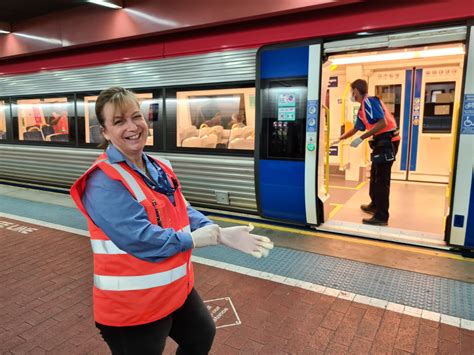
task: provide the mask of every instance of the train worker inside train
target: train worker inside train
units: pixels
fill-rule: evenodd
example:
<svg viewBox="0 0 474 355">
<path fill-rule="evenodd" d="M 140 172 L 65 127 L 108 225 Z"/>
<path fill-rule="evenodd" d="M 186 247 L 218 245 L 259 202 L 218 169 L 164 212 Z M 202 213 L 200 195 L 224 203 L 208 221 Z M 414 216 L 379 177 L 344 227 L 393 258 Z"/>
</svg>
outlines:
<svg viewBox="0 0 474 355">
<path fill-rule="evenodd" d="M 220 243 L 257 257 L 266 256 L 273 245 L 268 238 L 250 234 L 251 227 L 245 226 L 221 228 L 190 206 L 181 193 L 181 186 L 168 161 L 155 159 L 143 152 L 147 137 L 148 127 L 135 94 L 125 89 L 116 87 L 101 91 L 96 103 L 96 113 L 108 146 L 88 171 L 75 182 L 71 189 L 71 195 L 78 207 L 87 219 L 94 259 L 93 307 L 96 324 L 113 354 L 162 354 L 168 335 L 178 343 L 177 354 L 207 354 L 212 346 L 215 333 L 215 324 L 194 286 L 193 267 L 190 260 L 192 249 Z"/>
<path fill-rule="evenodd" d="M 372 215 L 372 217 L 363 219 L 363 224 L 377 225 L 384 226 L 388 224 L 389 214 L 389 197 L 390 191 L 391 169 L 397 153 L 400 139 L 396 122 L 394 117 L 383 102 L 377 97 L 370 97 L 367 95 L 368 91 L 368 85 L 365 80 L 359 79 L 351 83 L 352 93 L 352 100 L 361 104 L 355 124 L 354 128 L 343 134 L 335 143 L 353 136 L 360 131 L 365 131 L 362 135 L 351 142 L 351 147 L 358 147 L 365 139 L 372 138 L 368 143 L 372 149 L 371 158 L 371 167 L 369 195 L 371 200 L 369 204 L 361 205 L 361 209 L 365 212 Z"/>
</svg>

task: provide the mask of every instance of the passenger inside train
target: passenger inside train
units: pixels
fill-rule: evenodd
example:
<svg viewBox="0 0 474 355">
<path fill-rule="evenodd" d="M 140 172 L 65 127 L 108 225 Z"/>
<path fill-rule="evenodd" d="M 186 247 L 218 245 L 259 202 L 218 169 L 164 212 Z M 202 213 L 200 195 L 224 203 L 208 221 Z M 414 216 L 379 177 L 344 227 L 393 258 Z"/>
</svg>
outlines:
<svg viewBox="0 0 474 355">
<path fill-rule="evenodd" d="M 368 97 L 378 98 L 395 119 L 400 133 L 401 141 L 391 174 L 390 197 L 390 219 L 387 226 L 376 231 L 389 239 L 395 236 L 428 241 L 434 244 L 443 242 L 446 218 L 448 214 L 452 180 L 456 125 L 461 95 L 461 85 L 465 50 L 463 44 L 453 44 L 347 54 L 340 53 L 329 56 L 323 66 L 323 82 L 321 102 L 325 102 L 326 110 L 322 110 L 322 120 L 326 142 L 337 142 L 327 145 L 324 170 L 328 172 L 325 184 L 320 187 L 320 194 L 327 197 L 325 204 L 326 222 L 324 227 L 333 230 L 359 230 L 370 235 L 371 229 L 361 227 L 361 221 L 366 217 L 368 197 L 372 189 L 373 165 L 368 139 L 358 146 L 354 146 L 350 140 L 338 141 L 341 134 L 352 130 L 357 131 L 361 104 L 351 99 L 351 83 L 360 78 L 368 82 Z M 353 137 L 360 137 L 365 133 L 361 132 Z"/>
</svg>

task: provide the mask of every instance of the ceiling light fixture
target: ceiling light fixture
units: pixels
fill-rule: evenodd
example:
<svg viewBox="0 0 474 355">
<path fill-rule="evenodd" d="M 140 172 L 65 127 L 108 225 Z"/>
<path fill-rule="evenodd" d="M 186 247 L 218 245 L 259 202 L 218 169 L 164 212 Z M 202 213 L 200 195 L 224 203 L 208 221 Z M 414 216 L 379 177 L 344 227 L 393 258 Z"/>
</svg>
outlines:
<svg viewBox="0 0 474 355">
<path fill-rule="evenodd" d="M 4 22 L 0 21 L 0 34 L 6 34 L 11 33 L 11 27 L 9 23 L 8 22 Z"/>
<path fill-rule="evenodd" d="M 62 44 L 61 40 L 57 39 L 44 37 L 31 35 L 22 33 L 15 32 L 13 35 L 25 38 L 43 42 L 55 45 L 62 45 Z M 44 69 L 46 68 L 42 68 L 40 69 Z"/>
<path fill-rule="evenodd" d="M 119 9 L 123 8 L 121 0 L 88 0 L 89 3 L 91 3 L 102 6 L 114 9 Z"/>
<path fill-rule="evenodd" d="M 398 52 L 360 56 L 346 57 L 330 59 L 332 64 L 336 65 L 355 64 L 375 62 L 385 61 L 402 60 L 406 60 L 419 58 L 423 58 L 445 56 L 458 55 L 465 54 L 464 48 L 460 46 L 451 47 L 432 49 L 414 51 Z"/>
<path fill-rule="evenodd" d="M 179 25 L 177 22 L 163 18 L 161 18 L 144 13 L 130 8 L 125 8 L 124 11 L 130 14 L 146 21 L 159 25 L 172 27 L 176 27 Z"/>
</svg>

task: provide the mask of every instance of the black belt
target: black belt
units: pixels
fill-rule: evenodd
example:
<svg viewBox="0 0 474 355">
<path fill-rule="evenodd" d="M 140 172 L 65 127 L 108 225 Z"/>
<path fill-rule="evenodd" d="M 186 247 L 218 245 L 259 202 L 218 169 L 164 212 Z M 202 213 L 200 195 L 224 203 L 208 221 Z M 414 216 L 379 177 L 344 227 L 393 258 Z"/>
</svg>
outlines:
<svg viewBox="0 0 474 355">
<path fill-rule="evenodd" d="M 387 139 L 391 139 L 396 135 L 398 135 L 399 134 L 395 132 L 397 131 L 391 131 L 389 132 L 385 132 L 381 134 L 373 136 L 373 140 L 376 141 Z"/>
</svg>

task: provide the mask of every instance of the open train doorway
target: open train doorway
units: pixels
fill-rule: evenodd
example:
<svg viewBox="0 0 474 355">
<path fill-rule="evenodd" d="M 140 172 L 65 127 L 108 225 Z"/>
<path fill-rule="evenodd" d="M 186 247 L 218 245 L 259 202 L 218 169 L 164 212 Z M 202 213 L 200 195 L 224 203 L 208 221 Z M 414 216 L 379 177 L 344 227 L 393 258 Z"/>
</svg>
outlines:
<svg viewBox="0 0 474 355">
<path fill-rule="evenodd" d="M 422 244 L 445 245 L 445 224 L 449 211 L 459 108 L 461 96 L 465 47 L 463 42 L 451 42 L 446 44 L 410 45 L 393 49 L 350 51 L 342 45 L 327 52 L 322 65 L 321 84 L 320 142 L 324 142 L 324 157 L 320 158 L 319 168 L 324 171 L 323 184 L 319 184 L 318 196 L 324 205 L 324 222 L 321 229 L 339 232 Z M 401 139 L 400 144 L 392 170 L 388 227 L 362 224 L 362 219 L 369 216 L 359 206 L 369 203 L 371 159 L 368 139 L 356 148 L 351 147 L 351 141 L 362 133 L 332 145 L 344 133 L 356 127 L 360 104 L 352 101 L 350 84 L 357 79 L 364 79 L 368 84 L 368 96 L 379 99 L 396 119 Z"/>
</svg>

